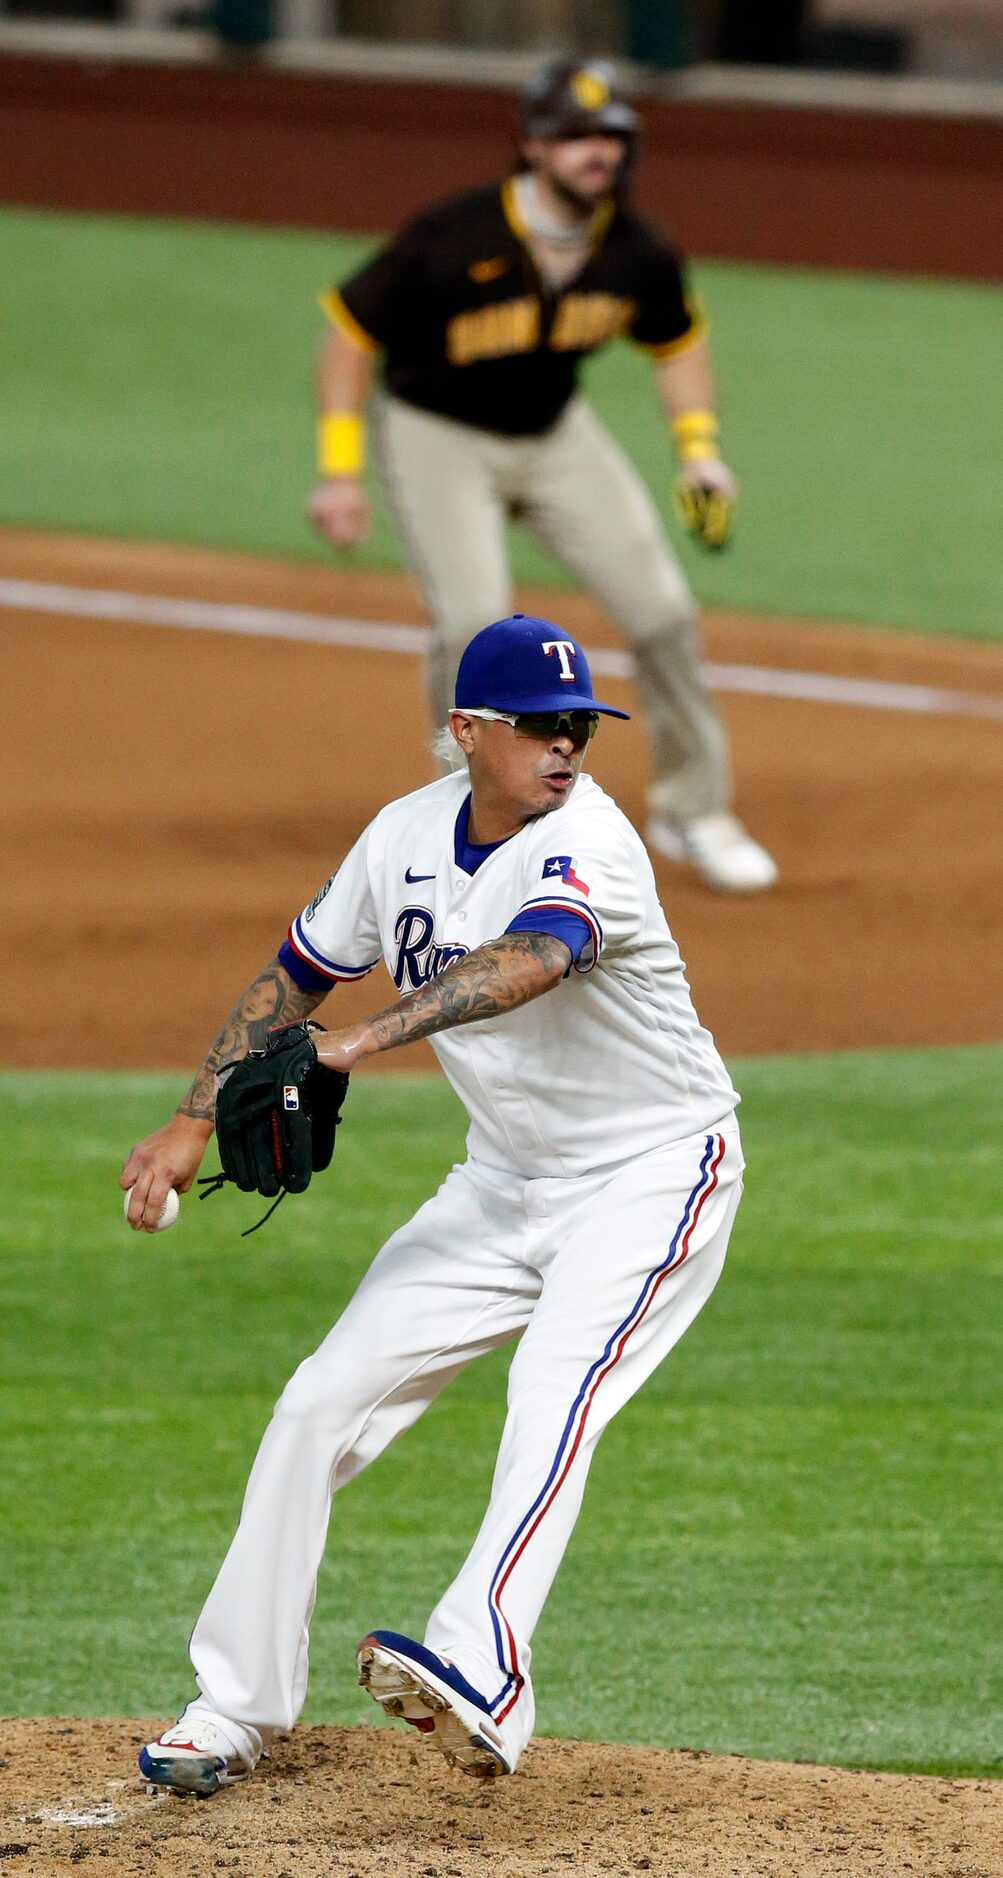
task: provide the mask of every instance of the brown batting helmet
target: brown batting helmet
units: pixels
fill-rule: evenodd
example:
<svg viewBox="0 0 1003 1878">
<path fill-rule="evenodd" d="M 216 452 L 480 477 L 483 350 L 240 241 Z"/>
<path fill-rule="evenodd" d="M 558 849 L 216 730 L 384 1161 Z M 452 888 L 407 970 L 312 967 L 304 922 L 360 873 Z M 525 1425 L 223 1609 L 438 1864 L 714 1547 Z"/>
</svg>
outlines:
<svg viewBox="0 0 1003 1878">
<path fill-rule="evenodd" d="M 547 66 L 530 81 L 521 94 L 519 108 L 519 133 L 522 138 L 559 139 L 605 134 L 619 136 L 633 146 L 638 130 L 638 118 L 619 87 L 612 67 L 601 61 L 578 62 L 562 59 Z"/>
</svg>

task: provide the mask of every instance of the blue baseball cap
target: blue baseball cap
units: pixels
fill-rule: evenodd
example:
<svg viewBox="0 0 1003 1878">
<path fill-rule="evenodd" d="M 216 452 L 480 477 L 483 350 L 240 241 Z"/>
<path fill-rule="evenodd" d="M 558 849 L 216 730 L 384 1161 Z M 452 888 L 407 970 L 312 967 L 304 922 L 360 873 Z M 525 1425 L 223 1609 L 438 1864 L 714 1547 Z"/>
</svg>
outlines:
<svg viewBox="0 0 1003 1878">
<path fill-rule="evenodd" d="M 512 713 L 546 713 L 567 710 L 586 710 L 625 719 L 631 714 L 594 699 L 587 657 L 581 645 L 552 621 L 518 613 L 488 625 L 469 642 L 461 658 L 455 685 L 455 709 L 487 708 Z"/>
</svg>

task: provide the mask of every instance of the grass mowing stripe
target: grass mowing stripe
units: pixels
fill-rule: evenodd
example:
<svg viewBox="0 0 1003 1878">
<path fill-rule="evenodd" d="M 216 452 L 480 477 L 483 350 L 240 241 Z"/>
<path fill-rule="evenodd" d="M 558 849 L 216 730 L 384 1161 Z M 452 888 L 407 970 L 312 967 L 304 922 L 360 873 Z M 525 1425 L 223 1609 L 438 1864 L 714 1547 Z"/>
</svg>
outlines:
<svg viewBox="0 0 1003 1878">
<path fill-rule="evenodd" d="M 7 522 L 331 559 L 302 514 L 313 463 L 310 375 L 323 321 L 316 301 L 320 287 L 350 270 L 372 245 L 356 237 L 8 209 L 0 211 L 5 297 L 0 353 L 4 401 L 0 464 Z M 993 549 L 1003 533 L 1003 490 L 994 466 L 1003 416 L 1003 376 L 995 370 L 1002 295 L 997 287 L 702 262 L 693 271 L 710 310 L 729 455 L 743 483 L 740 526 L 729 554 L 708 558 L 686 541 L 676 545 L 704 604 L 994 638 L 1003 621 L 1003 563 Z M 639 464 L 670 526 L 671 453 L 644 359 L 629 345 L 610 346 L 585 374 L 598 408 Z M 400 552 L 382 502 L 373 536 L 352 565 L 400 566 Z M 523 535 L 516 534 L 515 567 L 522 577 L 567 584 L 562 572 Z"/>
<path fill-rule="evenodd" d="M 542 1731 L 928 1771 L 998 1774 L 1001 1708 L 998 1382 L 1003 1235 L 992 1141 L 979 1129 L 1003 1074 L 1003 1048 L 760 1059 L 737 1065 L 749 1175 L 727 1270 L 713 1300 L 675 1354 L 615 1422 L 600 1447 L 579 1526 L 533 1647 Z M 315 1345 L 386 1234 L 419 1203 L 462 1149 L 463 1114 L 440 1081 L 358 1077 L 333 1169 L 247 1246 L 237 1236 L 254 1203 L 233 1193 L 186 1207 L 168 1238 L 136 1241 L 123 1226 L 113 1177 L 121 1152 L 177 1099 L 176 1077 L 9 1073 L 0 1076 L 7 1120 L 2 1399 L 5 1440 L 0 1496 L 7 1564 L 0 1590 L 0 1647 L 8 1712 L 172 1713 L 190 1688 L 184 1642 L 235 1523 L 248 1466 L 272 1401 L 297 1360 Z M 471 1542 L 488 1485 L 503 1410 L 504 1356 L 476 1365 L 336 1505 L 313 1631 L 309 1719 L 369 1720 L 351 1673 L 355 1641 L 375 1621 L 415 1630 Z"/>
</svg>

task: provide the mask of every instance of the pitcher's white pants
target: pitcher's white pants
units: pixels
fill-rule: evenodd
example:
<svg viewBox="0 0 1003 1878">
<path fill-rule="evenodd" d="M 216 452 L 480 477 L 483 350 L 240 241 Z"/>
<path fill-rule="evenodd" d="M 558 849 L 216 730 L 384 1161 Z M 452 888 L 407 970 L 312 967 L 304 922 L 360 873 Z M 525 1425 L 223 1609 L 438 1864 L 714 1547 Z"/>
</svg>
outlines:
<svg viewBox="0 0 1003 1878">
<path fill-rule="evenodd" d="M 454 1168 L 436 1195 L 382 1248 L 345 1311 L 318 1350 L 300 1366 L 282 1394 L 253 1465 L 237 1532 L 193 1633 L 190 1652 L 202 1695 L 193 1706 L 268 1732 L 293 1725 L 304 1702 L 308 1669 L 308 1629 L 333 1495 L 420 1415 L 452 1376 L 474 1358 L 523 1331 L 509 1374 L 508 1409 L 487 1510 L 471 1554 L 429 1620 L 425 1642 L 453 1661 L 490 1702 L 513 1766 L 532 1732 L 534 1709 L 530 1676 L 530 1639 L 577 1518 L 592 1454 L 602 1429 L 666 1356 L 706 1302 L 720 1273 L 741 1191 L 742 1154 L 734 1116 L 709 1130 L 606 1171 L 574 1179 L 523 1179 L 470 1163 Z M 376 1608 L 372 1624 L 394 1628 L 395 1612 Z"/>
</svg>

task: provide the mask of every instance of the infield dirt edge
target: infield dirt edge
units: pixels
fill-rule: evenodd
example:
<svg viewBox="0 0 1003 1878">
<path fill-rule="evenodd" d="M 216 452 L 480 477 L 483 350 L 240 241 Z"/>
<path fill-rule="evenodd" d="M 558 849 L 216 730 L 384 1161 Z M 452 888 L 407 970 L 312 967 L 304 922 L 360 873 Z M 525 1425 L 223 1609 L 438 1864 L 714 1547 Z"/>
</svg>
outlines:
<svg viewBox="0 0 1003 1878">
<path fill-rule="evenodd" d="M 607 1744 L 538 1739 L 512 1779 L 486 1785 L 449 1773 L 434 1748 L 387 1727 L 303 1727 L 280 1739 L 252 1780 L 201 1803 L 146 1793 L 135 1776 L 135 1750 L 164 1720 L 38 1718 L 5 1722 L 4 1789 L 0 1812 L 0 1856 L 8 1870 L 49 1878 L 93 1857 L 108 1872 L 186 1878 L 216 1869 L 257 1878 L 323 1878 L 330 1873 L 386 1878 L 465 1878 L 489 1872 L 503 1878 L 535 1878 L 568 1870 L 587 1878 L 647 1870 L 682 1878 L 806 1878 L 881 1878 L 911 1871 L 919 1878 L 992 1878 L 1000 1871 L 1000 1788 L 993 1781 L 904 1775 Z"/>
</svg>

